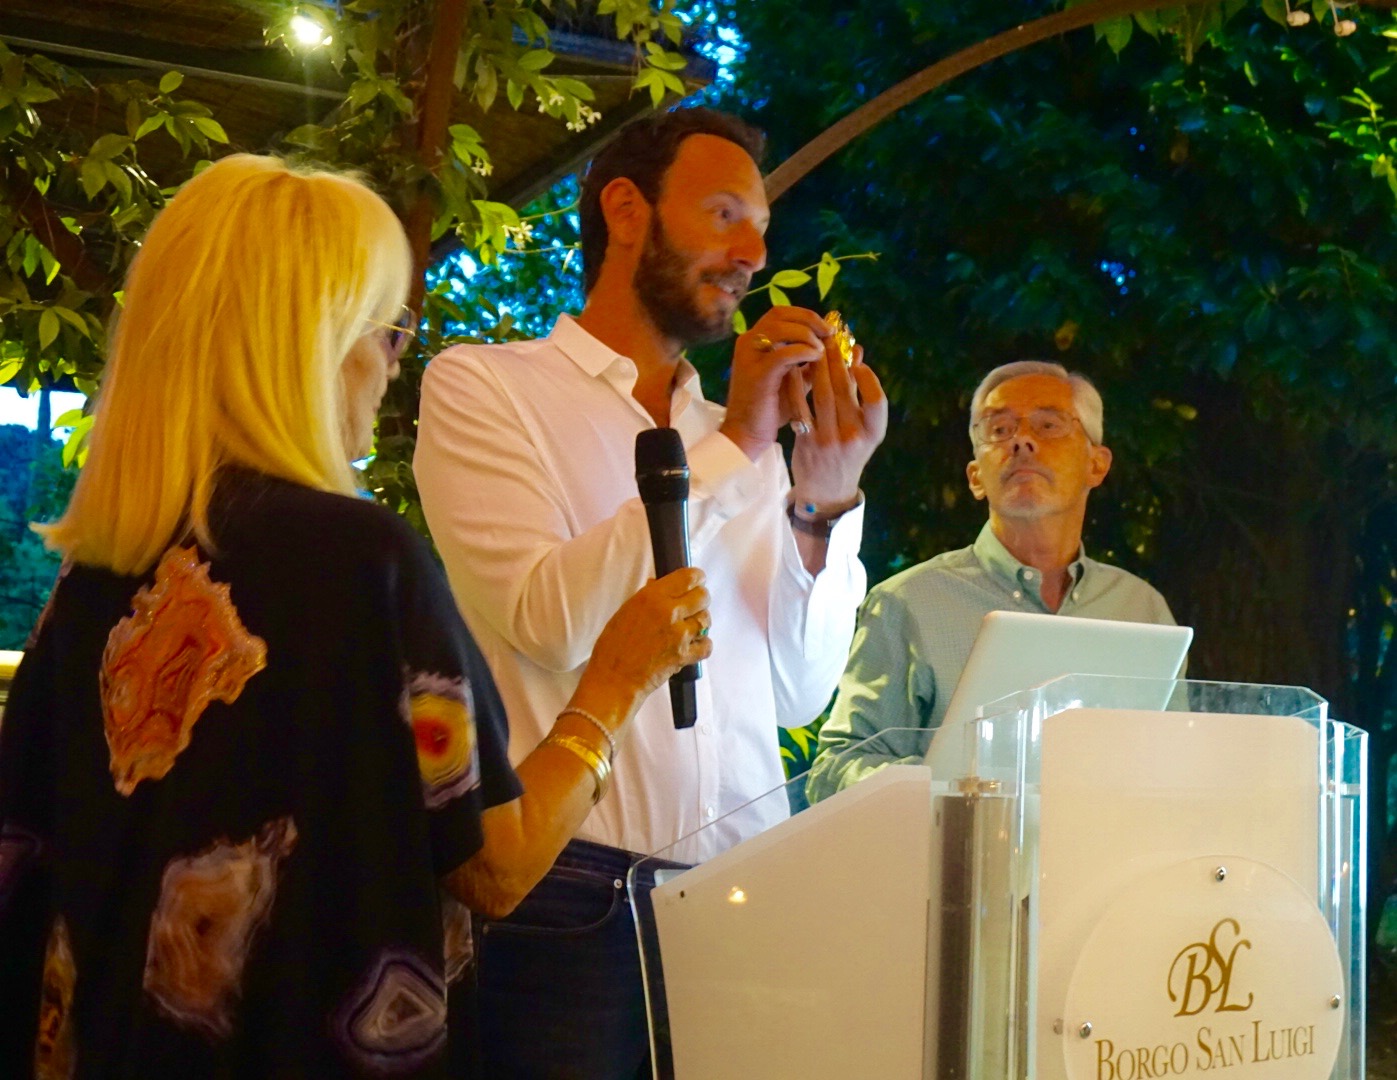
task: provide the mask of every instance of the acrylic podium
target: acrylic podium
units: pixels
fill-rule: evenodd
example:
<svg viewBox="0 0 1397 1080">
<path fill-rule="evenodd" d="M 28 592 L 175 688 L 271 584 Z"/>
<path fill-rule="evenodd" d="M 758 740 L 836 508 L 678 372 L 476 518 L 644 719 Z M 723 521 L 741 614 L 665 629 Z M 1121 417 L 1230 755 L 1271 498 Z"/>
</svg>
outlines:
<svg viewBox="0 0 1397 1080">
<path fill-rule="evenodd" d="M 1363 1078 L 1366 734 L 1329 718 L 1325 701 L 1300 688 L 1070 675 L 986 706 L 979 719 L 943 734 L 927 764 L 895 764 L 695 866 L 693 838 L 636 865 L 629 876 L 645 972 L 657 1077 L 679 1080 L 1018 1080 L 1129 1080 L 1209 1074 L 1294 1080 Z M 785 804 L 785 787 L 764 797 Z"/>
</svg>

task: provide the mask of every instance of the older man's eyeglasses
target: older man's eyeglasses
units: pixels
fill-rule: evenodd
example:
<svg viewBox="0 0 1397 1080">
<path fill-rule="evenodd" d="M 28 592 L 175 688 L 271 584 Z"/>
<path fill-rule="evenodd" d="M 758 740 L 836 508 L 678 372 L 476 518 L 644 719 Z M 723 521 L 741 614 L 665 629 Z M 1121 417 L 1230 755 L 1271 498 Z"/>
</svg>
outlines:
<svg viewBox="0 0 1397 1080">
<path fill-rule="evenodd" d="M 366 321 L 371 325 L 388 330 L 387 339 L 389 347 L 395 359 L 400 358 L 410 343 L 417 335 L 417 317 L 408 306 L 404 304 L 396 321 L 391 324 L 371 319 Z"/>
<path fill-rule="evenodd" d="M 978 441 L 988 444 L 1000 444 L 1012 440 L 1026 423 L 1034 436 L 1041 440 L 1048 441 L 1064 438 L 1072 432 L 1074 424 L 1080 424 L 1080 420 L 1073 415 L 1054 409 L 1036 409 L 1022 417 L 1010 412 L 1000 412 L 984 415 L 976 423 L 973 430 Z"/>
</svg>

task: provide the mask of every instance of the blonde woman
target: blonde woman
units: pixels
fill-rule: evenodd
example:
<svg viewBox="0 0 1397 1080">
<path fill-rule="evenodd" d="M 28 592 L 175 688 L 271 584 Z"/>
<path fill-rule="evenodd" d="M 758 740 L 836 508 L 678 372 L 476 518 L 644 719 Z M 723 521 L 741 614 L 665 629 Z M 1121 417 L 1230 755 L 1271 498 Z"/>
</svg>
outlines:
<svg viewBox="0 0 1397 1080">
<path fill-rule="evenodd" d="M 245 155 L 224 159 L 190 182 L 158 217 L 131 272 L 84 469 L 64 517 L 42 530 L 68 563 L 17 675 L 0 735 L 0 1076 L 463 1076 L 471 1053 L 471 909 L 496 917 L 512 908 L 544 872 L 606 787 L 615 743 L 640 701 L 678 667 L 708 655 L 706 595 L 696 570 L 650 583 L 611 619 L 571 703 L 516 774 L 506 761 L 507 725 L 492 681 L 424 544 L 396 517 L 356 496 L 349 460 L 367 451 L 375 412 L 409 331 L 399 317 L 411 273 L 407 242 L 390 209 L 357 180 Z"/>
</svg>

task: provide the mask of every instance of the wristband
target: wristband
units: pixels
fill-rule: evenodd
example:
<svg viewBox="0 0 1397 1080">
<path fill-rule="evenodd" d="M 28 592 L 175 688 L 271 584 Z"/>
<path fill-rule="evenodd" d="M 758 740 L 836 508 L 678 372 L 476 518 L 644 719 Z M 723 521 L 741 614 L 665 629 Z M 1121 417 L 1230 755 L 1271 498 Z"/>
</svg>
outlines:
<svg viewBox="0 0 1397 1080">
<path fill-rule="evenodd" d="M 837 517 L 825 518 L 814 518 L 803 516 L 793 504 L 788 509 L 788 516 L 792 526 L 796 531 L 819 539 L 828 540 L 833 530 L 834 524 L 838 519 Z"/>
</svg>

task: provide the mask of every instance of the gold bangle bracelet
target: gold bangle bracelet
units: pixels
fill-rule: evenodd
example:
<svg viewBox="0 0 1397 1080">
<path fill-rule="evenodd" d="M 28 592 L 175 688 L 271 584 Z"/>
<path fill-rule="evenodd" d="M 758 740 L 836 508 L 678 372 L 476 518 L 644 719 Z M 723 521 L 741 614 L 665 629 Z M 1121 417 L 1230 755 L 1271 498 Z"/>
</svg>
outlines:
<svg viewBox="0 0 1397 1080">
<path fill-rule="evenodd" d="M 611 776 L 611 764 L 605 757 L 582 739 L 568 735 L 549 734 L 540 745 L 553 745 L 567 750 L 583 762 L 593 774 L 595 786 L 593 805 L 600 801 L 609 789 Z"/>
</svg>

